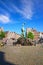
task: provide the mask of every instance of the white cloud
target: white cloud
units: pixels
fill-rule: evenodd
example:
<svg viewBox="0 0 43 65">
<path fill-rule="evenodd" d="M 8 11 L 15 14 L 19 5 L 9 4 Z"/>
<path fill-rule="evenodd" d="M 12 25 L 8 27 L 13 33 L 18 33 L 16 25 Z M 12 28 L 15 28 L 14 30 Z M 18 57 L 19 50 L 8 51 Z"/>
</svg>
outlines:
<svg viewBox="0 0 43 65">
<path fill-rule="evenodd" d="M 23 17 L 28 18 L 26 19 L 31 19 L 34 13 L 33 10 L 33 5 L 34 5 L 32 1 L 33 0 L 21 0 L 21 5 L 20 3 L 21 9 L 19 8 L 13 4 L 12 3 L 12 8 L 15 10 L 17 10 L 15 11 L 23 15 Z"/>
<path fill-rule="evenodd" d="M 26 17 L 27 19 L 31 19 L 33 15 L 33 2 L 30 0 L 23 0 L 25 1 L 22 0 L 23 7 L 22 10 L 24 14 L 23 13 L 24 17 Z"/>
<path fill-rule="evenodd" d="M 9 23 L 10 21 L 9 17 L 4 15 L 0 15 L 0 22 L 5 23 Z"/>
<path fill-rule="evenodd" d="M 20 8 L 13 4 L 15 3 L 11 2 L 7 4 L 5 2 L 1 1 L 1 2 L 5 8 L 6 8 L 9 13 L 13 13 L 12 12 L 14 13 L 17 12 L 21 15 L 23 15 L 21 16 L 27 19 L 31 19 L 34 13 L 33 9 L 34 11 L 34 5 L 33 0 L 20 0 L 21 3 L 18 4 L 20 4 Z M 3 11 L 3 10 L 2 9 L 2 11 Z"/>
</svg>

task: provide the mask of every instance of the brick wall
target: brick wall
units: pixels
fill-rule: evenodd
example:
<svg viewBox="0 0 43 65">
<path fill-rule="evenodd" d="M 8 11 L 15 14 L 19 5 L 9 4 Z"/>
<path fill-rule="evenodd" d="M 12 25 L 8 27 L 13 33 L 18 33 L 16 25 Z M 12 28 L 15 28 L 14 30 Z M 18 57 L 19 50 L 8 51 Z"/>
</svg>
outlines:
<svg viewBox="0 0 43 65">
<path fill-rule="evenodd" d="M 34 40 L 35 40 L 39 39 L 40 33 L 41 32 L 38 32 L 35 30 L 31 28 L 27 28 L 26 31 L 28 35 L 28 32 L 32 32 L 34 35 Z"/>
</svg>

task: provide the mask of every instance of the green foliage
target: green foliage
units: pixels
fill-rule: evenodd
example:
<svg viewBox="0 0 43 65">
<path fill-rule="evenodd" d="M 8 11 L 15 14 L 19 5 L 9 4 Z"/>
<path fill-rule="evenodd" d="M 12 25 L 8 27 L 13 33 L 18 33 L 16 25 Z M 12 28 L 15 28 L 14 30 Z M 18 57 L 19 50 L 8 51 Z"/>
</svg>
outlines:
<svg viewBox="0 0 43 65">
<path fill-rule="evenodd" d="M 1 31 L 0 34 L 0 39 L 4 38 L 5 36 L 5 32 Z"/>
<path fill-rule="evenodd" d="M 27 38 L 34 39 L 34 34 L 32 32 L 28 32 L 27 37 Z"/>
</svg>

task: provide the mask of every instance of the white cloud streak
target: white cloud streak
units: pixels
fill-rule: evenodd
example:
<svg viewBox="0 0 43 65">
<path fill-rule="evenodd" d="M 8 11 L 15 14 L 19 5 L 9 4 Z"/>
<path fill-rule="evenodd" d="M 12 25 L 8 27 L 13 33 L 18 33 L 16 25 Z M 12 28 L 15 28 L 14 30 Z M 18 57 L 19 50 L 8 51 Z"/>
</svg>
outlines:
<svg viewBox="0 0 43 65">
<path fill-rule="evenodd" d="M 31 19 L 33 15 L 33 2 L 30 0 L 22 0 L 23 8 L 22 9 L 24 13 L 24 17 L 28 18 L 26 19 Z"/>
<path fill-rule="evenodd" d="M 22 5 L 21 9 L 20 9 L 13 4 L 12 3 L 12 8 L 15 10 L 17 10 L 15 11 L 23 15 L 23 17 L 25 17 L 27 19 L 31 19 L 34 13 L 33 10 L 33 4 L 32 0 L 21 0 L 21 7 Z"/>
<path fill-rule="evenodd" d="M 10 22 L 10 18 L 9 17 L 4 15 L 0 15 L 0 22 L 5 23 L 9 23 Z"/>
<path fill-rule="evenodd" d="M 0 15 L 5 14 L 3 15 L 9 16 L 9 13 L 4 9 L 0 7 Z M 1 14 L 1 12 L 2 12 L 2 13 Z"/>
<path fill-rule="evenodd" d="M 8 12 L 12 12 L 13 11 L 11 7 L 10 6 L 10 2 L 9 5 L 5 4 L 5 2 L 1 1 L 0 1 L 2 5 L 6 8 Z M 8 0 L 8 2 L 9 2 L 9 1 Z"/>
<path fill-rule="evenodd" d="M 15 4 L 11 2 L 9 4 L 5 4 L 2 0 L 1 2 L 4 6 L 9 12 L 9 13 L 13 12 L 13 13 L 17 12 L 21 15 L 23 15 L 21 16 L 27 19 L 31 19 L 34 13 L 33 9 L 34 11 L 34 6 L 33 8 L 34 4 L 32 0 L 20 0 L 21 4 L 20 5 L 21 9 L 15 5 Z M 8 6 L 7 7 L 7 5 L 8 5 Z"/>
</svg>

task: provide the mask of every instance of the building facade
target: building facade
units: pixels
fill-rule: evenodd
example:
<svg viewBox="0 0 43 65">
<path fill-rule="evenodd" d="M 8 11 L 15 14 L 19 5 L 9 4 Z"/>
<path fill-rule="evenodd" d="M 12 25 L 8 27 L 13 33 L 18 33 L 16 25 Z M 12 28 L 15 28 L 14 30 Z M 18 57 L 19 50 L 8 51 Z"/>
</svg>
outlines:
<svg viewBox="0 0 43 65">
<path fill-rule="evenodd" d="M 21 36 L 20 35 L 14 32 L 7 31 L 6 33 L 5 31 L 6 35 L 4 39 L 3 37 L 3 42 L 7 44 L 5 45 L 13 45 L 16 41 L 17 43 L 17 39 Z"/>
<path fill-rule="evenodd" d="M 6 34 L 6 38 L 9 39 L 17 39 L 21 36 L 20 35 L 14 32 L 7 31 Z"/>
<path fill-rule="evenodd" d="M 29 33 L 27 32 L 32 32 L 34 35 L 34 40 L 38 40 L 39 38 L 43 37 L 43 33 L 41 32 L 37 32 L 35 29 L 31 28 L 27 28 L 26 31 L 27 35 Z"/>
</svg>

